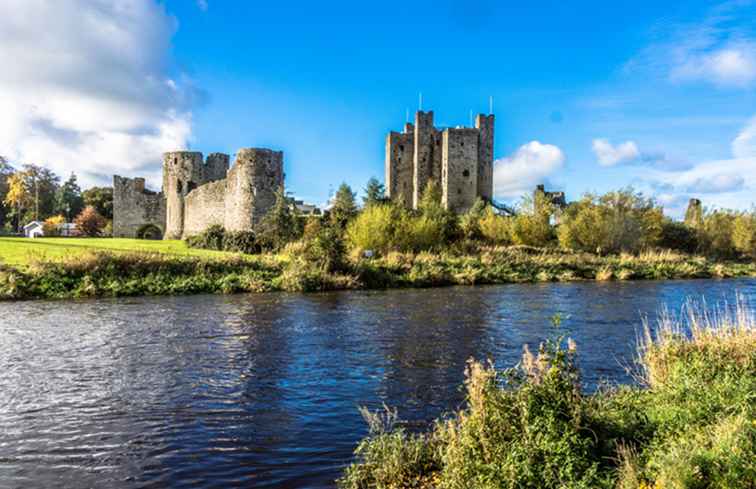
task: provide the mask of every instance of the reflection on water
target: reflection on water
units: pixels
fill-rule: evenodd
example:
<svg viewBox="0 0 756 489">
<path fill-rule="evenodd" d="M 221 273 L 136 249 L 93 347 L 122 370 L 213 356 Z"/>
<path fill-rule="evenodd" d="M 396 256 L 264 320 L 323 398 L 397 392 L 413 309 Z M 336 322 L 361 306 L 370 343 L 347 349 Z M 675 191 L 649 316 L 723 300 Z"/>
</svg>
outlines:
<svg viewBox="0 0 756 489">
<path fill-rule="evenodd" d="M 676 310 L 687 297 L 706 297 L 710 304 L 734 299 L 736 293 L 756 301 L 756 280 L 519 285 L 305 295 L 207 296 L 66 302 L 0 303 L 0 487 L 331 487 L 365 431 L 357 406 L 399 405 L 401 417 L 419 425 L 460 405 L 464 363 L 469 357 L 494 358 L 500 367 L 514 365 L 525 342 L 534 346 L 551 332 L 548 320 L 557 313 L 563 317 L 562 330 L 577 341 L 584 380 L 589 388 L 601 380 L 631 382 L 623 367 L 630 363 L 641 316 L 653 317 L 662 305 Z"/>
</svg>

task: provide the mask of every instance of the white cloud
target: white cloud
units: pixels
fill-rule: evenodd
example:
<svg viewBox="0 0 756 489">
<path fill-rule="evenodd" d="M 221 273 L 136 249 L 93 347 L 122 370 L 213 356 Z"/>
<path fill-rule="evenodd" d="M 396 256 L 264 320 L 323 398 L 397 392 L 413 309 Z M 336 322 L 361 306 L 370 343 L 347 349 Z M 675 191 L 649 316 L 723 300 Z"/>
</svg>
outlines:
<svg viewBox="0 0 756 489">
<path fill-rule="evenodd" d="M 209 6 L 207 0 L 196 0 L 197 6 L 203 11 L 207 11 Z"/>
<path fill-rule="evenodd" d="M 732 143 L 732 147 L 733 155 L 737 158 L 756 158 L 756 117 L 753 117 L 743 130 L 738 135 Z"/>
<path fill-rule="evenodd" d="M 684 24 L 672 24 L 666 19 L 657 26 L 658 35 L 655 41 L 625 65 L 625 71 L 641 71 L 644 76 L 655 75 L 675 83 L 690 82 L 701 82 L 721 87 L 748 88 L 756 84 L 756 41 L 749 23 L 742 20 L 753 18 L 756 11 L 754 2 L 726 2 L 710 9 L 706 18 L 699 22 Z"/>
<path fill-rule="evenodd" d="M 592 142 L 592 150 L 597 157 L 600 165 L 605 166 L 613 166 L 618 164 L 632 162 L 637 160 L 642 156 L 635 141 L 629 141 L 613 146 L 607 139 L 594 139 Z"/>
<path fill-rule="evenodd" d="M 157 183 L 161 152 L 186 147 L 191 132 L 191 109 L 198 95 L 190 81 L 180 76 L 171 76 L 170 42 L 176 27 L 175 21 L 154 0 L 5 0 L 3 14 L 0 18 L 0 59 L 7 60 L 0 81 L 0 153 L 14 162 L 44 164 L 63 176 L 74 170 L 85 184 L 107 183 L 115 172 L 125 175 L 145 174 Z"/>
<path fill-rule="evenodd" d="M 547 144 L 543 144 L 538 141 L 532 141 L 520 147 L 512 156 L 499 159 L 494 162 L 494 196 L 501 199 L 517 198 L 527 193 L 532 192 L 536 185 L 543 183 L 546 178 L 552 175 L 564 166 L 565 156 L 559 147 Z"/>
<path fill-rule="evenodd" d="M 749 121 L 732 142 L 732 158 L 698 163 L 683 171 L 668 171 L 651 168 L 645 168 L 636 176 L 656 191 L 662 202 L 679 203 L 686 202 L 688 197 L 701 197 L 706 205 L 734 208 L 747 208 L 756 203 L 756 117 Z"/>
<path fill-rule="evenodd" d="M 671 68 L 670 77 L 673 81 L 704 81 L 724 86 L 748 87 L 756 80 L 756 43 L 743 43 L 735 45 L 728 45 L 720 49 L 709 51 L 698 52 L 694 50 L 690 50 L 679 53 L 679 58 Z"/>
</svg>

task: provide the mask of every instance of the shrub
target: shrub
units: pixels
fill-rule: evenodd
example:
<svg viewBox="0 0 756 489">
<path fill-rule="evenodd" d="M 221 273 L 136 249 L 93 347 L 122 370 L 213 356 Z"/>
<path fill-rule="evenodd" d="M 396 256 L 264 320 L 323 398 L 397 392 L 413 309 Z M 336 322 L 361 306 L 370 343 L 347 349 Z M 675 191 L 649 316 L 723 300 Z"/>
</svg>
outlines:
<svg viewBox="0 0 756 489">
<path fill-rule="evenodd" d="M 226 231 L 223 237 L 223 250 L 225 251 L 249 254 L 259 253 L 261 249 L 256 240 L 254 232 L 250 231 L 236 231 L 232 232 Z"/>
<path fill-rule="evenodd" d="M 480 222 L 486 215 L 486 203 L 481 199 L 479 197 L 469 211 L 462 215 L 459 221 L 460 230 L 463 238 L 469 240 L 479 240 L 483 238 L 480 226 Z"/>
<path fill-rule="evenodd" d="M 494 244 L 500 245 L 507 244 L 511 244 L 512 241 L 511 236 L 512 218 L 501 216 L 495 213 L 493 208 L 489 207 L 485 212 L 484 216 L 479 222 L 480 231 L 484 239 Z"/>
<path fill-rule="evenodd" d="M 106 225 L 106 221 L 105 218 L 101 216 L 93 206 L 87 206 L 74 220 L 75 223 L 80 234 L 91 237 L 98 236 Z"/>
<path fill-rule="evenodd" d="M 222 251 L 224 248 L 224 241 L 226 234 L 225 229 L 221 226 L 216 224 L 210 226 L 201 233 L 199 234 L 187 237 L 185 241 L 189 247 L 196 248 Z"/>
<path fill-rule="evenodd" d="M 44 221 L 43 226 L 44 236 L 59 236 L 61 231 L 60 230 L 60 226 L 66 222 L 65 217 L 61 215 L 50 217 Z"/>
<path fill-rule="evenodd" d="M 563 215 L 557 232 L 560 245 L 566 248 L 603 254 L 624 252 L 637 252 L 644 248 L 657 245 L 662 237 L 662 229 L 663 216 L 661 210 L 652 199 L 645 198 L 641 193 L 634 193 L 632 189 L 626 189 L 597 196 L 588 194 L 579 201 L 569 206 Z"/>
<path fill-rule="evenodd" d="M 293 209 L 295 209 L 291 202 L 285 195 L 282 187 L 275 192 L 275 202 L 273 206 L 264 217 L 259 224 L 256 229 L 257 242 L 263 250 L 274 251 L 278 251 L 284 248 L 287 243 L 294 241 L 301 236 L 301 232 L 298 220 Z"/>
<path fill-rule="evenodd" d="M 697 251 L 698 247 L 698 238 L 695 229 L 683 223 L 669 219 L 665 219 L 662 224 L 661 237 L 658 243 L 660 247 L 668 249 L 679 250 L 688 253 L 693 253 Z"/>
<path fill-rule="evenodd" d="M 396 206 L 392 204 L 374 204 L 365 208 L 347 227 L 346 237 L 351 247 L 365 250 L 369 249 L 385 253 L 397 247 L 396 233 L 402 217 L 402 211 Z"/>
<path fill-rule="evenodd" d="M 735 216 L 734 212 L 724 210 L 705 211 L 702 224 L 699 230 L 699 243 L 702 249 L 706 254 L 722 258 L 731 257 L 736 254 L 736 249 L 733 240 L 733 236 Z"/>
<path fill-rule="evenodd" d="M 733 245 L 736 250 L 743 255 L 748 256 L 752 258 L 756 258 L 756 209 L 748 213 L 741 213 L 734 219 L 732 234 Z"/>
<path fill-rule="evenodd" d="M 307 262 L 318 270 L 325 273 L 331 273 L 345 270 L 347 268 L 345 259 L 346 253 L 344 242 L 341 236 L 341 230 L 334 225 L 323 226 L 313 238 L 305 241 L 304 258 Z"/>
</svg>

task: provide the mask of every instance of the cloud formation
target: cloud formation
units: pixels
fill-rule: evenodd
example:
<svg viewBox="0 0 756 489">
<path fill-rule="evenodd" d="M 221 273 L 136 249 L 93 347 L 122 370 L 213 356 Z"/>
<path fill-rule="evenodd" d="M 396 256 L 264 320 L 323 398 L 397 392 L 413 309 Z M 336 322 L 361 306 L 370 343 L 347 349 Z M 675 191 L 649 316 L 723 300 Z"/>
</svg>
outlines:
<svg viewBox="0 0 756 489">
<path fill-rule="evenodd" d="M 751 17 L 756 13 L 753 2 L 727 2 L 711 9 L 706 19 L 698 23 L 670 25 L 667 20 L 659 27 L 660 39 L 654 42 L 625 66 L 626 71 L 641 70 L 646 73 L 660 76 L 674 83 L 696 82 L 709 84 L 723 88 L 733 88 L 746 89 L 756 84 L 756 39 L 748 25 L 736 20 Z"/>
<path fill-rule="evenodd" d="M 174 74 L 169 52 L 171 40 L 177 23 L 153 0 L 6 0 L 4 15 L 0 17 L 0 59 L 10 60 L 0 79 L 0 153 L 12 162 L 44 164 L 64 176 L 74 170 L 85 184 L 107 183 L 115 172 L 125 175 L 144 174 L 157 184 L 161 152 L 186 147 L 191 133 L 191 110 L 198 100 L 198 92 L 184 76 Z"/>
<path fill-rule="evenodd" d="M 494 161 L 494 197 L 505 200 L 518 198 L 525 194 L 532 192 L 535 186 L 542 183 L 548 178 L 564 166 L 565 156 L 562 150 L 558 146 L 532 141 L 519 148 L 513 155 Z"/>
<path fill-rule="evenodd" d="M 753 202 L 753 197 L 756 193 L 756 116 L 745 125 L 732 142 L 732 158 L 701 162 L 681 171 L 672 171 L 646 168 L 638 175 L 639 179 L 649 185 L 655 192 L 662 202 L 668 202 L 681 205 L 690 197 L 703 197 L 708 205 L 735 208 L 742 208 Z M 672 208 L 673 212 L 681 212 L 682 209 Z"/>
<path fill-rule="evenodd" d="M 592 142 L 592 150 L 597 157 L 600 165 L 605 166 L 614 166 L 623 163 L 633 162 L 639 159 L 641 155 L 637 145 L 634 141 L 629 141 L 613 146 L 607 139 L 594 139 Z"/>
</svg>

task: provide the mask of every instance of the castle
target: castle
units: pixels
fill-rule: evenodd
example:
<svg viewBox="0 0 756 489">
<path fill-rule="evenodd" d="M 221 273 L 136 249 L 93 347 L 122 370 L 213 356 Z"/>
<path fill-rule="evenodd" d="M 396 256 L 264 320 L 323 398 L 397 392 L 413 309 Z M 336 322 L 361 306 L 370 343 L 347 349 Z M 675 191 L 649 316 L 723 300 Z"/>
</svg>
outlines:
<svg viewBox="0 0 756 489">
<path fill-rule="evenodd" d="M 416 208 L 429 181 L 433 180 L 440 185 L 443 206 L 460 214 L 470 209 L 478 197 L 490 202 L 493 196 L 493 160 L 494 116 L 479 114 L 475 120 L 475 127 L 439 128 L 434 127 L 433 112 L 418 111 L 415 116 L 415 123 L 406 123 L 402 133 L 391 131 L 386 139 L 385 176 L 387 197 L 410 208 Z"/>
<path fill-rule="evenodd" d="M 211 153 L 205 161 L 201 152 L 180 151 L 165 153 L 163 157 L 163 173 L 162 192 L 153 192 L 146 189 L 144 178 L 126 178 L 114 175 L 113 228 L 113 237 L 178 239 L 202 232 L 209 226 L 217 224 L 231 231 L 251 230 L 275 203 L 275 191 L 284 185 L 283 153 L 267 149 L 247 148 L 239 150 L 233 165 L 229 169 L 229 156 L 221 153 Z"/>
</svg>

